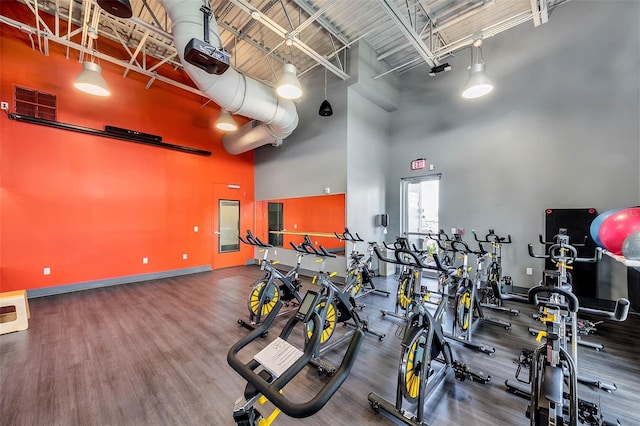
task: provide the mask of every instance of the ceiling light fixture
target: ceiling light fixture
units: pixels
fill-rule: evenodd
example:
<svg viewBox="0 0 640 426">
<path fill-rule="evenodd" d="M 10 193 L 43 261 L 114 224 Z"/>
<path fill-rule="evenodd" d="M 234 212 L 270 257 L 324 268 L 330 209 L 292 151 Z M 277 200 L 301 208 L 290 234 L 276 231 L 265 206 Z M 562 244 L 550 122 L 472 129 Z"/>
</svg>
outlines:
<svg viewBox="0 0 640 426">
<path fill-rule="evenodd" d="M 220 115 L 215 123 L 215 127 L 220 130 L 226 132 L 232 132 L 237 130 L 237 125 L 235 121 L 229 111 L 225 109 L 221 109 Z"/>
<path fill-rule="evenodd" d="M 328 102 L 327 97 L 327 70 L 325 67 L 325 73 L 324 78 L 325 76 L 324 85 L 324 100 L 321 104 L 319 110 L 319 115 L 325 117 L 332 116 L 333 112 L 331 104 Z"/>
<path fill-rule="evenodd" d="M 279 96 L 285 99 L 291 99 L 291 100 L 300 98 L 302 94 L 301 85 L 296 75 L 297 71 L 295 65 L 287 63 L 283 67 L 283 72 L 276 85 L 276 91 Z"/>
<path fill-rule="evenodd" d="M 74 82 L 74 86 L 83 92 L 97 96 L 109 96 L 111 92 L 106 82 L 101 73 L 101 66 L 93 62 L 85 61 L 83 64 L 83 69 Z"/>
<path fill-rule="evenodd" d="M 481 39 L 475 41 L 471 47 L 471 65 L 469 68 L 470 74 L 461 96 L 466 99 L 475 99 L 489 94 L 493 89 L 493 84 L 487 75 L 484 73 L 485 65 L 481 47 L 482 41 Z M 474 52 L 477 48 L 477 52 L 474 57 Z"/>
</svg>

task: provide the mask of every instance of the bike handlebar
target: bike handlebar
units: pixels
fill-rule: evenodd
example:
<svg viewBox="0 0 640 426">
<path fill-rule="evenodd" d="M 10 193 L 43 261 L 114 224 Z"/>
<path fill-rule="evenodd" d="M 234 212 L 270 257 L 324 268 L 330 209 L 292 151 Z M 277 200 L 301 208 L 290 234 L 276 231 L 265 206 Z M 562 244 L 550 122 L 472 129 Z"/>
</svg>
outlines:
<svg viewBox="0 0 640 426">
<path fill-rule="evenodd" d="M 345 227 L 345 231 L 341 234 L 334 232 L 334 234 L 338 240 L 342 241 L 359 242 L 363 242 L 364 240 L 359 236 L 357 232 L 355 234 L 355 238 L 351 233 L 347 227 Z"/>
<path fill-rule="evenodd" d="M 254 236 L 250 230 L 247 230 L 247 233 L 244 240 L 241 236 L 238 236 L 239 240 L 245 244 L 250 245 L 258 246 L 259 247 L 268 248 L 273 247 L 273 245 L 262 242 L 258 237 Z"/>
<path fill-rule="evenodd" d="M 322 257 L 330 257 L 334 258 L 338 257 L 334 254 L 330 253 L 320 244 L 318 248 L 314 246 L 310 239 L 308 235 L 305 235 L 302 243 L 297 247 L 292 241 L 290 244 L 294 250 L 301 253 L 310 254 Z"/>
<path fill-rule="evenodd" d="M 531 288 L 528 292 L 528 299 L 530 303 L 536 306 L 540 304 L 547 305 L 557 305 L 550 303 L 538 300 L 538 294 L 543 293 L 550 293 L 558 294 L 565 297 L 569 311 L 574 313 L 578 311 L 579 306 L 579 302 L 576 296 L 568 290 L 563 288 L 558 287 L 542 286 L 538 286 Z"/>
<path fill-rule="evenodd" d="M 494 229 L 489 229 L 489 231 L 486 235 L 484 240 L 480 240 L 477 236 L 475 230 L 472 230 L 475 240 L 480 243 L 484 242 L 487 243 L 504 244 L 508 244 L 512 243 L 511 236 L 509 233 L 506 237 L 501 237 L 496 234 L 495 233 Z"/>
<path fill-rule="evenodd" d="M 260 336 L 268 329 L 283 303 L 280 300 L 263 324 L 247 336 L 232 346 L 227 355 L 227 363 L 249 383 L 253 386 L 273 404 L 284 413 L 290 417 L 299 418 L 309 417 L 319 411 L 337 391 L 347 378 L 354 363 L 364 337 L 364 332 L 360 329 L 355 330 L 347 350 L 340 366 L 331 378 L 312 399 L 301 403 L 292 402 L 280 392 L 309 362 L 318 346 L 322 332 L 321 319 L 317 312 L 312 313 L 314 328 L 313 333 L 305 348 L 303 355 L 280 376 L 270 383 L 253 371 L 260 365 L 256 361 L 252 360 L 245 364 L 237 357 L 238 352 Z"/>
<path fill-rule="evenodd" d="M 613 312 L 590 308 L 579 308 L 579 313 L 620 322 L 625 321 L 627 318 L 630 307 L 630 301 L 624 298 L 619 298 L 616 302 Z"/>
<path fill-rule="evenodd" d="M 539 234 L 539 242 L 544 245 L 552 245 L 557 243 L 557 237 L 560 235 L 567 235 L 566 233 L 562 233 L 562 230 L 561 233 L 554 236 L 554 241 L 545 241 L 543 238 L 542 234 Z M 583 243 L 573 243 L 571 244 L 577 247 L 584 247 L 588 241 L 588 237 L 584 235 L 584 238 Z"/>
</svg>

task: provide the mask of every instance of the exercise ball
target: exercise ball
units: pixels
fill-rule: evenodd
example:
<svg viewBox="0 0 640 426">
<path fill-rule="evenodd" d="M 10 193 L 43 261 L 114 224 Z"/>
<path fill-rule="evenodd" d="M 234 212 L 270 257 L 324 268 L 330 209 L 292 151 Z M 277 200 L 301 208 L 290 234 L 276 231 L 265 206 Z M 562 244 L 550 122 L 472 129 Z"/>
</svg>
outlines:
<svg viewBox="0 0 640 426">
<path fill-rule="evenodd" d="M 603 221 L 607 218 L 613 213 L 621 210 L 624 208 L 616 208 L 614 209 L 610 209 L 598 215 L 592 222 L 590 226 L 590 234 L 595 243 L 600 247 L 604 247 L 598 236 L 599 234 L 600 227 Z"/>
<path fill-rule="evenodd" d="M 601 224 L 598 236 L 605 249 L 616 255 L 621 255 L 623 242 L 631 234 L 640 230 L 640 207 L 634 207 L 620 210 L 609 215 Z"/>
<path fill-rule="evenodd" d="M 629 260 L 640 260 L 640 231 L 637 231 L 627 236 L 623 243 L 622 248 L 622 252 L 624 257 Z"/>
</svg>

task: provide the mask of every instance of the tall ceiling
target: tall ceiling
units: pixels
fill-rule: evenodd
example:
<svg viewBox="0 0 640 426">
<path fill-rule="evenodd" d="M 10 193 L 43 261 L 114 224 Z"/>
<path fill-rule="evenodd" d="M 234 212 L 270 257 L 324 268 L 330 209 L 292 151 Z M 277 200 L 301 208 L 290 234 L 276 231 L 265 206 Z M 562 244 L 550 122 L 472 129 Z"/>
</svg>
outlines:
<svg viewBox="0 0 640 426">
<path fill-rule="evenodd" d="M 446 62 L 447 57 L 479 39 L 491 37 L 519 24 L 540 25 L 546 23 L 551 9 L 568 0 L 210 0 L 210 7 L 219 29 L 222 46 L 231 54 L 231 64 L 236 70 L 268 85 L 273 85 L 280 73 L 283 64 L 288 62 L 296 65 L 300 76 L 322 66 L 339 78 L 348 79 L 347 52 L 350 47 L 362 40 L 369 44 L 386 71 L 372 78 L 384 78 L 388 74 L 401 74 L 420 66 L 432 67 Z M 163 65 L 181 69 L 181 65 L 172 41 L 170 19 L 158 0 L 130 0 L 134 16 L 128 19 L 118 18 L 101 10 L 93 0 L 17 0 L 28 6 L 34 16 L 52 15 L 55 19 L 30 19 L 20 22 L 5 16 L 0 9 L 0 23 L 19 28 L 31 35 L 35 47 L 48 53 L 48 43 L 55 42 L 77 51 L 92 52 L 100 58 L 123 66 L 124 74 L 133 71 L 149 76 L 149 85 L 158 79 L 196 93 L 197 89 L 162 73 Z M 99 52 L 100 45 L 93 42 L 96 33 L 99 40 L 111 39 L 121 51 L 116 54 Z M 68 27 L 69 16 L 74 26 Z"/>
</svg>

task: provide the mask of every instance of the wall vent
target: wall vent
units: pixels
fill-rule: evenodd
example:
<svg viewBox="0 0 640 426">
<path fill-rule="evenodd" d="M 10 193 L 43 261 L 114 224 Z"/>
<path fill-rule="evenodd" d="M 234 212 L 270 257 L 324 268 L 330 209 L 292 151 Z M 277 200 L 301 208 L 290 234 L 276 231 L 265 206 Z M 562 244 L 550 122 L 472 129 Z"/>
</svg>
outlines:
<svg viewBox="0 0 640 426">
<path fill-rule="evenodd" d="M 51 121 L 57 121 L 57 96 L 50 94 L 36 91 L 31 89 L 15 86 L 14 97 L 14 109 L 17 114 L 38 118 Z"/>
</svg>

